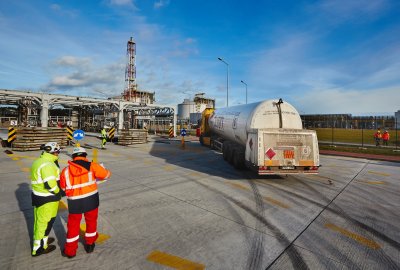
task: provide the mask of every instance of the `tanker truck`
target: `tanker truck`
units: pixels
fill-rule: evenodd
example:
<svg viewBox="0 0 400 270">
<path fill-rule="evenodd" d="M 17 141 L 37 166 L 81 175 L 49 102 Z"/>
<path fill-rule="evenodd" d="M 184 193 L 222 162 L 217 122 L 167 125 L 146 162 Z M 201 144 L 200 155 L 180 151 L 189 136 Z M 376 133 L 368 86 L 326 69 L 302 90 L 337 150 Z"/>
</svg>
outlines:
<svg viewBox="0 0 400 270">
<path fill-rule="evenodd" d="M 302 122 L 299 113 L 292 105 L 281 100 L 267 100 L 255 103 L 218 109 L 207 109 L 203 112 L 200 127 L 200 143 L 221 151 L 224 159 L 238 169 L 242 169 L 246 167 L 255 171 L 260 175 L 277 174 L 317 174 L 319 166 L 319 152 L 316 132 L 312 130 L 306 130 L 302 128 Z"/>
</svg>

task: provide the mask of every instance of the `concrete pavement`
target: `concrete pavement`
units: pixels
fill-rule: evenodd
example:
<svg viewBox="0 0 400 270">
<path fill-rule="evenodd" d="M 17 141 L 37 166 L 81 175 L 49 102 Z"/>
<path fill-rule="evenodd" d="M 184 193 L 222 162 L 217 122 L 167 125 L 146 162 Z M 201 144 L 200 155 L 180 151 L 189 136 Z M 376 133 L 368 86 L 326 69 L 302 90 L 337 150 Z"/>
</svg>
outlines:
<svg viewBox="0 0 400 270">
<path fill-rule="evenodd" d="M 157 269 L 318 269 L 400 269 L 400 215 L 398 211 L 400 190 L 400 167 L 398 163 L 343 157 L 321 156 L 322 167 L 319 175 L 278 177 L 274 176 L 259 177 L 247 171 L 238 171 L 223 160 L 221 154 L 201 146 L 196 142 L 189 142 L 183 150 L 179 141 L 153 138 L 150 143 L 125 147 L 107 143 L 107 150 L 100 150 L 100 140 L 94 137 L 86 137 L 80 144 L 88 149 L 89 158 L 104 163 L 113 173 L 110 180 L 100 185 L 100 206 L 98 228 L 101 237 L 93 253 L 86 254 L 80 242 L 77 257 L 70 259 L 62 257 L 60 252 L 65 241 L 67 210 L 64 197 L 51 235 L 56 238 L 57 251 L 33 259 L 30 255 L 33 216 L 30 195 L 29 167 L 41 151 L 26 152 L 0 153 L 0 226 L 3 232 L 0 236 L 0 269 Z M 68 147 L 61 152 L 60 159 L 61 168 L 66 165 L 73 147 Z M 81 227 L 84 232 L 84 220 Z"/>
</svg>

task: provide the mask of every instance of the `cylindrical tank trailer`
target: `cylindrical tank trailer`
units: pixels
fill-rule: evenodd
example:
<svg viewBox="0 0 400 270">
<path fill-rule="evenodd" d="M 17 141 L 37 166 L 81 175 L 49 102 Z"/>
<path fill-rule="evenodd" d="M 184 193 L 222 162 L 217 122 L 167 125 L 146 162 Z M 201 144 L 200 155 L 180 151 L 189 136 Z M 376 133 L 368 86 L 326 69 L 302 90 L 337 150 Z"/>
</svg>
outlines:
<svg viewBox="0 0 400 270">
<path fill-rule="evenodd" d="M 209 123 L 211 131 L 226 139 L 236 142 L 241 145 L 245 145 L 247 140 L 247 135 L 249 131 L 257 129 L 279 128 L 294 129 L 302 129 L 302 122 L 299 114 L 293 106 L 286 102 L 282 102 L 282 100 L 266 100 L 264 101 L 220 109 L 216 109 L 210 118 Z"/>
<path fill-rule="evenodd" d="M 230 107 L 203 112 L 201 127 L 200 142 L 222 151 L 224 159 L 231 163 L 238 169 L 246 167 L 256 170 L 260 174 L 285 174 L 308 173 L 318 173 L 319 161 L 319 154 L 317 137 L 315 131 L 302 129 L 302 122 L 299 114 L 293 106 L 281 99 L 267 100 L 255 103 Z"/>
</svg>

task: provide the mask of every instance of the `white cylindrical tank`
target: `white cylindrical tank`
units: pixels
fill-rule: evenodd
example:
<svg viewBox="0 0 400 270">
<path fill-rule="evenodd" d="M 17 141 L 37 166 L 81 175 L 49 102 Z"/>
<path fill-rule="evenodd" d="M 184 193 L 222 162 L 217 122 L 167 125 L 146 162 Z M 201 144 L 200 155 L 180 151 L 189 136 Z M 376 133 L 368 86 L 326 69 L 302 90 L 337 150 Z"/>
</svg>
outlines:
<svg viewBox="0 0 400 270">
<path fill-rule="evenodd" d="M 279 100 L 266 100 L 260 102 L 224 108 L 215 110 L 209 120 L 210 130 L 223 138 L 240 144 L 244 146 L 246 145 L 248 131 L 258 129 L 278 128 L 293 129 L 302 129 L 302 122 L 299 114 L 293 106 L 284 101 L 280 104 L 281 114 L 279 113 L 278 104 Z M 283 126 L 279 126 L 281 122 Z"/>
<path fill-rule="evenodd" d="M 179 120 L 188 119 L 190 118 L 190 113 L 194 113 L 195 111 L 195 104 L 194 102 L 189 100 L 190 99 L 185 99 L 183 103 L 179 104 L 178 105 L 178 118 Z"/>
</svg>

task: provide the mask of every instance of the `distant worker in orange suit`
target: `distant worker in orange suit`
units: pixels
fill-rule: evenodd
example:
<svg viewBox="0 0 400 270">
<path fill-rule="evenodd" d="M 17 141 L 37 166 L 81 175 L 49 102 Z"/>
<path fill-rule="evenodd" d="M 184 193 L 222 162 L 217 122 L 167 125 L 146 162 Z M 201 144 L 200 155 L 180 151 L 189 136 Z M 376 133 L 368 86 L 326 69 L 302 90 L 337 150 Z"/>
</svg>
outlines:
<svg viewBox="0 0 400 270">
<path fill-rule="evenodd" d="M 386 129 L 382 135 L 382 137 L 383 145 L 388 146 L 388 142 L 390 138 L 390 135 Z"/>
<path fill-rule="evenodd" d="M 97 225 L 99 201 L 99 196 L 97 186 L 97 181 L 107 179 L 112 173 L 101 165 L 94 162 L 90 162 L 87 158 L 87 153 L 85 149 L 81 147 L 74 147 L 72 155 L 73 161 L 68 161 L 69 165 L 63 170 L 60 176 L 60 183 L 61 189 L 65 191 L 68 201 L 68 210 L 69 212 L 67 226 L 67 237 L 63 252 L 63 256 L 70 258 L 75 257 L 78 246 L 80 227 L 80 223 L 83 213 L 84 215 L 86 224 L 85 241 L 84 248 L 87 253 L 93 252 L 98 235 L 97 230 Z"/>
<path fill-rule="evenodd" d="M 376 145 L 376 146 L 380 146 L 380 143 L 382 136 L 380 129 L 379 128 L 375 134 L 374 133 L 374 137 Z"/>
</svg>

